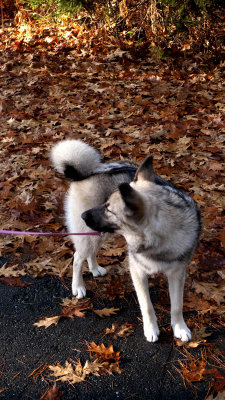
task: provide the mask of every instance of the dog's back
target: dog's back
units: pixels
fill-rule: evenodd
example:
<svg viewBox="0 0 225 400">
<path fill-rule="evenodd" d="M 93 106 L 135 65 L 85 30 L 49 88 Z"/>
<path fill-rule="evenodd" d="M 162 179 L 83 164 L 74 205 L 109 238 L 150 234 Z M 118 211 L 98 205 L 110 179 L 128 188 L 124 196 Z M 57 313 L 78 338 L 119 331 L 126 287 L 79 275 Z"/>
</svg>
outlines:
<svg viewBox="0 0 225 400">
<path fill-rule="evenodd" d="M 79 140 L 64 140 L 59 142 L 52 148 L 51 155 L 51 159 L 56 170 L 71 182 L 70 187 L 66 196 L 64 205 L 65 207 L 65 214 L 66 224 L 69 232 L 83 232 L 89 230 L 84 222 L 81 218 L 81 214 L 86 210 L 92 207 L 95 207 L 106 201 L 112 192 L 121 184 L 125 182 L 130 182 L 134 177 L 137 167 L 134 163 L 123 161 L 103 162 L 100 153 L 95 149 L 84 142 Z M 88 249 L 88 244 L 99 240 L 95 237 L 73 237 L 72 238 L 76 248 Z"/>
</svg>

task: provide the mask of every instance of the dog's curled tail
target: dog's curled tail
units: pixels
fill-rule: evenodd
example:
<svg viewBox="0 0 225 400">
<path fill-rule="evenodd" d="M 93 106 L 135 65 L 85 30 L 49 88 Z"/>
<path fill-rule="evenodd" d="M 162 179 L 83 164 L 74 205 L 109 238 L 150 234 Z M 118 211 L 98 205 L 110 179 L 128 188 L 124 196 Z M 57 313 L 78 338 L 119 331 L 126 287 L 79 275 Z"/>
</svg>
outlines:
<svg viewBox="0 0 225 400">
<path fill-rule="evenodd" d="M 95 171 L 99 169 L 101 162 L 101 156 L 99 152 L 95 149 L 84 142 L 80 140 L 71 140 L 67 139 L 59 142 L 52 148 L 50 156 L 52 162 L 56 170 L 60 173 L 65 175 L 69 179 L 75 181 L 79 181 L 84 179 L 92 175 Z"/>
</svg>

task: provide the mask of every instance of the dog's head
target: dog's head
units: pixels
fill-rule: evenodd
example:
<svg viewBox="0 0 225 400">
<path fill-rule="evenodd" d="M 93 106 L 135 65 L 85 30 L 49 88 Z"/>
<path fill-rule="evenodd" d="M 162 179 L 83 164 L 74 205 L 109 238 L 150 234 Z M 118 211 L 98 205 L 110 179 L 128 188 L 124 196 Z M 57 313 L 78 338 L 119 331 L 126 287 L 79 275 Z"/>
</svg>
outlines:
<svg viewBox="0 0 225 400">
<path fill-rule="evenodd" d="M 147 157 L 137 170 L 133 184 L 123 183 L 110 196 L 107 202 L 100 206 L 91 209 L 84 212 L 81 216 L 88 226 L 94 230 L 102 232 L 118 232 L 124 235 L 124 229 L 131 230 L 141 224 L 145 217 L 145 202 L 144 198 L 139 190 L 140 185 L 145 182 L 154 182 L 154 174 L 152 164 L 152 157 Z"/>
</svg>

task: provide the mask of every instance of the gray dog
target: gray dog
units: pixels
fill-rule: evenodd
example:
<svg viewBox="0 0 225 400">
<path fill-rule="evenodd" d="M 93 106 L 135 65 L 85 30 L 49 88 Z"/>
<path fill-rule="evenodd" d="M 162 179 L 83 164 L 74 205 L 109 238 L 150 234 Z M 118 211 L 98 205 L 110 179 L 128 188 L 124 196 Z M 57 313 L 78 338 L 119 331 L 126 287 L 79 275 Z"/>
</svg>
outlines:
<svg viewBox="0 0 225 400">
<path fill-rule="evenodd" d="M 103 205 L 89 210 L 83 213 L 82 217 L 88 226 L 97 231 L 104 232 L 117 232 L 123 235 L 127 241 L 129 256 L 129 266 L 134 286 L 138 297 L 143 319 L 144 333 L 148 341 L 153 342 L 158 340 L 159 331 L 156 316 L 150 299 L 148 285 L 148 275 L 160 272 L 165 273 L 168 279 L 171 304 L 171 323 L 175 336 L 183 341 L 191 340 L 191 333 L 183 320 L 183 295 L 186 267 L 192 256 L 200 235 L 200 214 L 195 202 L 183 192 L 155 175 L 152 165 L 152 157 L 148 157 L 137 170 L 134 180 L 131 184 L 127 183 L 121 184 L 118 189 L 114 191 Z"/>
</svg>

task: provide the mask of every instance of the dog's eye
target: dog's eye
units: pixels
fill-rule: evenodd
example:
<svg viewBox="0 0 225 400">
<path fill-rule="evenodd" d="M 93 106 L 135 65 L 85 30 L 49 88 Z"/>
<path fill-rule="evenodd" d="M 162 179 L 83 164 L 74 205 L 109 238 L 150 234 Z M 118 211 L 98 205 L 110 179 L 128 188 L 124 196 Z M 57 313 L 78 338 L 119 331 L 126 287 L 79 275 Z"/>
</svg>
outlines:
<svg viewBox="0 0 225 400">
<path fill-rule="evenodd" d="M 111 204 L 107 203 L 105 205 L 105 210 L 110 213 L 114 214 L 112 210 L 109 209 L 110 205 Z"/>
<path fill-rule="evenodd" d="M 106 208 L 107 212 L 115 216 L 116 216 L 116 213 L 111 210 L 112 209 L 107 208 L 107 210 Z"/>
</svg>

